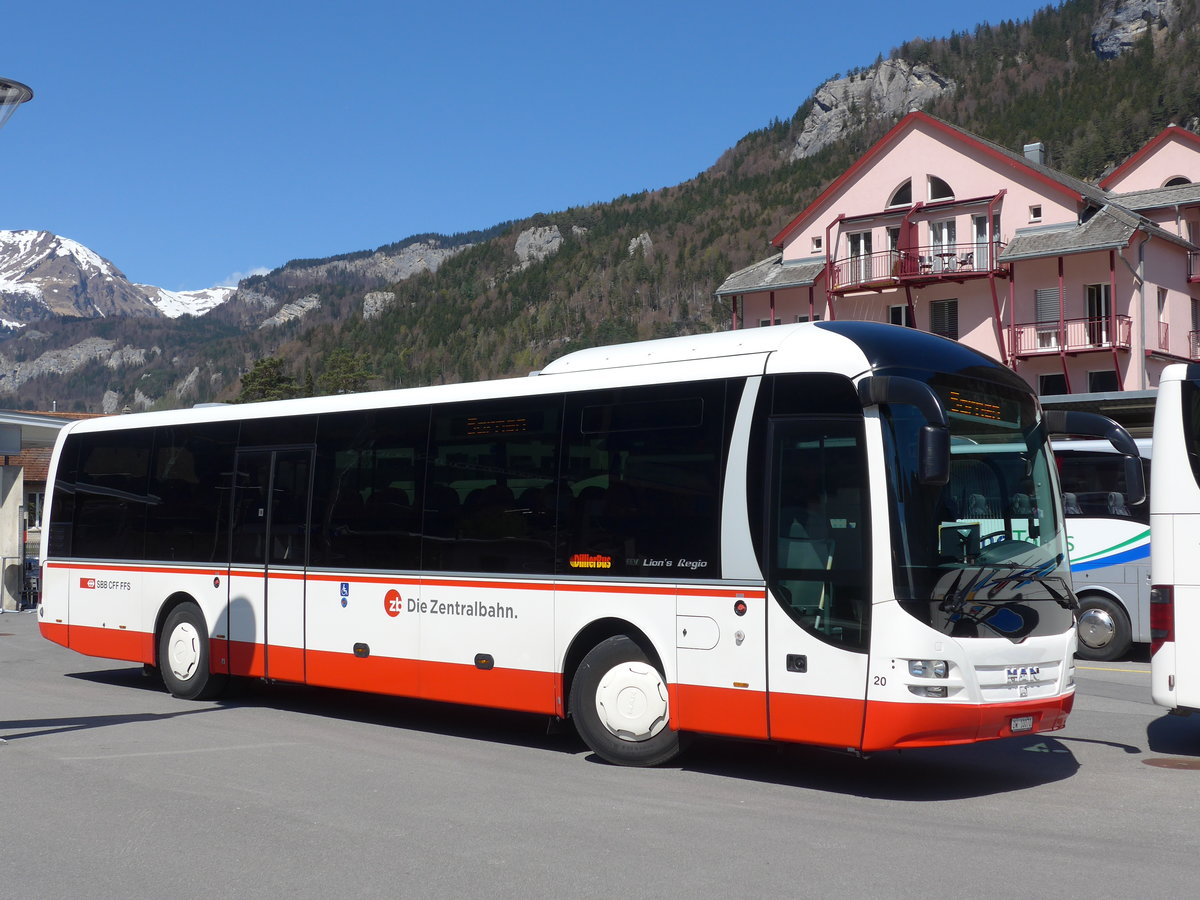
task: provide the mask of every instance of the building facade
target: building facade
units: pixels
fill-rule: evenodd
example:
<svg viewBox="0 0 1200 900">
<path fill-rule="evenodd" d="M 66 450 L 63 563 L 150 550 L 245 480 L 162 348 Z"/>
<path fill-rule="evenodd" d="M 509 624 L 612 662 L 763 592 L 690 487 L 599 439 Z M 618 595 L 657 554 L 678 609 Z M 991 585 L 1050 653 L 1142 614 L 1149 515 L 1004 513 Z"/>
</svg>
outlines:
<svg viewBox="0 0 1200 900">
<path fill-rule="evenodd" d="M 922 112 L 911 112 L 775 236 L 776 254 L 729 276 L 717 291 L 736 328 L 835 318 L 888 321 L 945 335 L 982 351 L 1015 369 L 1044 395 L 1149 389 L 1167 363 L 1200 358 L 1200 247 L 1200 136 L 1171 125 L 1098 184 L 1088 184 L 1047 167 L 1041 144 L 1017 154 Z"/>
</svg>

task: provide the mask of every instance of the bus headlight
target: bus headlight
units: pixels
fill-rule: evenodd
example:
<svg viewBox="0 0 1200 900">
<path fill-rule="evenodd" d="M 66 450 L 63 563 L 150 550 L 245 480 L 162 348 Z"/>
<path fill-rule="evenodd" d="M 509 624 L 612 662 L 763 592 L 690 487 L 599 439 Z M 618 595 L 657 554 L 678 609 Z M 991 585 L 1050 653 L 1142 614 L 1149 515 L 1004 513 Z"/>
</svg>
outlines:
<svg viewBox="0 0 1200 900">
<path fill-rule="evenodd" d="M 910 659 L 908 666 L 910 675 L 914 677 L 944 679 L 948 677 L 949 666 L 946 660 Z"/>
</svg>

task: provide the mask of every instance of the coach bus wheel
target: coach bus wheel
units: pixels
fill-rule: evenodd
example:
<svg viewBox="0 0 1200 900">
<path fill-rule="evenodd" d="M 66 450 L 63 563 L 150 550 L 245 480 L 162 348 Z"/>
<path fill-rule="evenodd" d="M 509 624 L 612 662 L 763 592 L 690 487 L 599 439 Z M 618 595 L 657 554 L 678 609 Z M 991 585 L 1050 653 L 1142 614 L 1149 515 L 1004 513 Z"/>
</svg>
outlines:
<svg viewBox="0 0 1200 900">
<path fill-rule="evenodd" d="M 1076 656 L 1087 660 L 1109 661 L 1122 656 L 1128 652 L 1131 642 L 1131 628 L 1127 615 L 1117 602 L 1103 595 L 1088 595 L 1079 598 L 1080 608 L 1078 615 L 1077 635 L 1078 641 Z"/>
<path fill-rule="evenodd" d="M 225 684 L 227 678 L 210 672 L 209 641 L 205 621 L 199 608 L 191 603 L 183 603 L 172 610 L 165 622 L 159 638 L 158 664 L 165 686 L 173 696 L 183 699 L 205 699 L 219 695 Z"/>
<path fill-rule="evenodd" d="M 629 766 L 655 766 L 674 758 L 680 752 L 680 736 L 668 726 L 669 704 L 665 679 L 634 641 L 623 635 L 609 638 L 592 649 L 583 659 L 573 681 L 569 701 L 569 708 L 577 730 L 584 741 L 596 754 L 611 763 Z"/>
</svg>

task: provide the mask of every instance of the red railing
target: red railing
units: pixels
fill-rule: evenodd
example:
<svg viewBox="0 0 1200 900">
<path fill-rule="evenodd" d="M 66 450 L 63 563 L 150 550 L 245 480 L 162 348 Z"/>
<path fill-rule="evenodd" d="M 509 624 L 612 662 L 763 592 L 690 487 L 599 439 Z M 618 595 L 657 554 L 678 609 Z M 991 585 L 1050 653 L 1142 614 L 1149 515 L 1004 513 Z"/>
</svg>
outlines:
<svg viewBox="0 0 1200 900">
<path fill-rule="evenodd" d="M 1131 346 L 1132 320 L 1130 316 L 1116 316 L 1114 321 L 1109 317 L 1068 319 L 1060 325 L 1058 321 L 1020 324 L 1015 326 L 1015 352 L 1019 355 L 1031 355 L 1063 351 L 1074 352 L 1086 350 L 1115 348 L 1128 350 Z"/>
<path fill-rule="evenodd" d="M 831 286 L 834 291 L 888 287 L 906 281 L 960 280 L 965 277 L 985 275 L 992 271 L 1003 244 L 965 244 L 954 246 L 926 246 L 903 251 L 886 251 L 846 257 L 836 260 L 832 266 Z M 989 260 L 989 248 L 992 252 Z"/>
</svg>

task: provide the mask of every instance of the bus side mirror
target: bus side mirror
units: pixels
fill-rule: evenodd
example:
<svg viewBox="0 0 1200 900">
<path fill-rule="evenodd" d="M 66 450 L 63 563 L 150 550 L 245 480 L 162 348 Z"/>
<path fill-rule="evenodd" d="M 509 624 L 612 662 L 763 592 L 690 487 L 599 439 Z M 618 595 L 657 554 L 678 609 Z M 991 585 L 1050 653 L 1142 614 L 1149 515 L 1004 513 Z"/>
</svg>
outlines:
<svg viewBox="0 0 1200 900">
<path fill-rule="evenodd" d="M 1076 410 L 1045 410 L 1043 420 L 1049 434 L 1069 434 L 1106 438 L 1124 458 L 1125 474 L 1125 500 L 1128 505 L 1139 505 L 1146 500 L 1145 479 L 1137 446 L 1127 431 L 1115 421 L 1099 414 Z"/>
<path fill-rule="evenodd" d="M 920 429 L 918 452 L 918 478 L 920 483 L 926 485 L 946 485 L 949 480 L 950 456 L 950 447 L 949 432 L 947 428 L 935 425 L 925 425 Z"/>
<path fill-rule="evenodd" d="M 1140 458 L 1126 455 L 1124 459 L 1125 471 L 1126 503 L 1130 505 L 1139 505 L 1147 500 L 1144 472 Z"/>
</svg>

